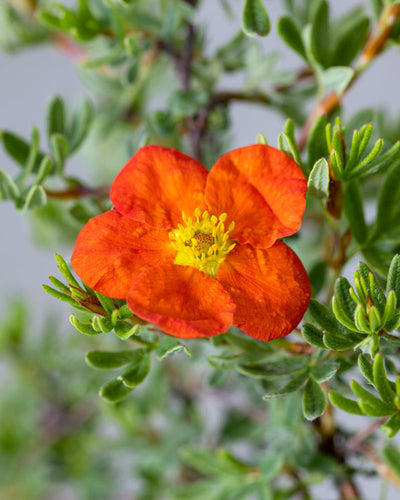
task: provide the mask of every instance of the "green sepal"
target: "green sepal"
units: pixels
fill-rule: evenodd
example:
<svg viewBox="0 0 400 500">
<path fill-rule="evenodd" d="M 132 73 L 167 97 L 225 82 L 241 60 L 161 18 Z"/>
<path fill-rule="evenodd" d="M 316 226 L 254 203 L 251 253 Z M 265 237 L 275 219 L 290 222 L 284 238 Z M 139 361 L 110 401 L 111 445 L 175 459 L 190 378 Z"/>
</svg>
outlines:
<svg viewBox="0 0 400 500">
<path fill-rule="evenodd" d="M 20 192 L 18 187 L 10 175 L 5 170 L 1 169 L 0 172 L 0 200 L 12 200 L 16 201 L 20 195 Z"/>
<path fill-rule="evenodd" d="M 347 328 L 352 331 L 358 332 L 360 330 L 356 327 L 355 323 L 351 317 L 348 317 L 337 296 L 335 295 L 332 300 L 332 309 L 338 321 L 339 321 Z"/>
<path fill-rule="evenodd" d="M 336 407 L 348 413 L 359 415 L 364 415 L 363 411 L 360 408 L 356 401 L 350 399 L 335 391 L 331 390 L 328 394 L 328 397 L 331 403 Z"/>
<path fill-rule="evenodd" d="M 395 395 L 387 378 L 382 354 L 377 354 L 374 359 L 373 368 L 374 384 L 377 390 L 383 401 L 389 404 L 393 405 L 393 402 Z"/>
<path fill-rule="evenodd" d="M 94 368 L 103 369 L 113 369 L 121 367 L 129 363 L 133 360 L 136 359 L 137 355 L 135 350 L 129 350 L 112 352 L 102 351 L 94 350 L 96 351 L 91 351 L 86 354 L 86 361 L 88 365 Z"/>
<path fill-rule="evenodd" d="M 252 37 L 257 35 L 261 36 L 265 36 L 269 33 L 270 29 L 270 22 L 268 14 L 262 0 L 245 0 L 242 12 L 242 28 L 245 34 Z"/>
<path fill-rule="evenodd" d="M 381 426 L 381 430 L 385 432 L 388 438 L 392 438 L 393 437 L 397 434 L 400 429 L 400 413 L 396 412 L 397 413 L 392 414 L 386 422 Z M 400 477 L 400 454 L 396 449 L 397 453 L 396 458 L 398 462 L 397 463 L 397 471 Z"/>
<path fill-rule="evenodd" d="M 285 384 L 280 388 L 275 390 L 272 390 L 263 396 L 263 399 L 266 400 L 279 397 L 283 397 L 294 392 L 296 392 L 301 389 L 304 385 L 308 378 L 308 370 L 303 370 L 303 371 L 294 376 L 290 381 Z"/>
<path fill-rule="evenodd" d="M 312 379 L 309 379 L 305 387 L 303 395 L 302 404 L 302 408 L 304 416 L 307 420 L 311 421 L 318 417 L 322 415 L 325 410 L 327 402 L 323 391 L 319 384 Z"/>
<path fill-rule="evenodd" d="M 189 349 L 178 340 L 175 338 L 168 336 L 164 336 L 160 341 L 158 346 L 156 350 L 157 359 L 161 360 L 170 355 L 181 351 L 185 351 L 187 355 L 191 355 Z"/>
<path fill-rule="evenodd" d="M 100 388 L 99 395 L 100 397 L 108 402 L 115 403 L 125 398 L 132 390 L 132 388 L 128 387 L 122 383 L 120 379 L 114 379 L 109 382 L 105 384 Z"/>
<path fill-rule="evenodd" d="M 124 385 L 128 387 L 133 388 L 143 382 L 149 372 L 151 364 L 151 355 L 147 348 L 143 348 L 134 350 L 135 358 L 127 367 L 117 378 L 122 381 Z"/>
<path fill-rule="evenodd" d="M 368 232 L 364 215 L 362 195 L 359 182 L 355 180 L 348 183 L 344 193 L 344 212 L 349 223 L 353 235 L 356 241 L 360 244 L 364 243 L 368 237 Z"/>
<path fill-rule="evenodd" d="M 305 324 L 302 329 L 302 334 L 306 341 L 311 345 L 317 348 L 326 349 L 326 347 L 323 341 L 324 336 L 323 332 L 311 324 Z"/>
<path fill-rule="evenodd" d="M 363 354 L 360 354 L 358 358 L 358 365 L 360 369 L 360 370 L 366 379 L 373 385 L 374 385 L 374 378 L 372 364 L 369 362 L 368 357 Z"/>
<path fill-rule="evenodd" d="M 308 180 L 307 185 L 308 189 L 308 193 L 315 196 L 320 199 L 327 199 L 329 196 L 329 168 L 328 163 L 325 158 L 321 158 L 314 164 L 311 170 Z"/>
<path fill-rule="evenodd" d="M 339 366 L 338 363 L 332 361 L 328 361 L 318 365 L 310 365 L 310 375 L 313 380 L 318 383 L 322 383 L 328 380 L 334 376 L 337 372 Z"/>
<path fill-rule="evenodd" d="M 139 328 L 140 330 L 140 325 L 138 324 L 133 325 L 124 321 L 117 321 L 115 325 L 114 326 L 114 331 L 117 336 L 122 339 L 125 340 L 138 333 Z"/>
<path fill-rule="evenodd" d="M 75 315 L 70 315 L 69 319 L 72 325 L 81 333 L 87 335 L 97 335 L 102 332 L 97 331 L 93 328 L 91 324 L 82 323 L 77 319 Z"/>
</svg>

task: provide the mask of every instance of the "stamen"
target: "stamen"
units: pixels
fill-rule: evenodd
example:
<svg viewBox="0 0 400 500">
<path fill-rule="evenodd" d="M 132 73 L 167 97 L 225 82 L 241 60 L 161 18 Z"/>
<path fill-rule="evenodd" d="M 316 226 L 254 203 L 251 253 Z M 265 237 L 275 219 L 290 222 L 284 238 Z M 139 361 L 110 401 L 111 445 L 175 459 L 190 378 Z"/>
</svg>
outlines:
<svg viewBox="0 0 400 500">
<path fill-rule="evenodd" d="M 225 231 L 225 223 L 228 217 L 227 213 L 223 213 L 218 216 L 212 215 L 206 210 L 202 212 L 201 208 L 196 208 L 194 212 L 194 219 L 182 212 L 182 219 L 185 225 L 179 224 L 177 228 L 170 231 L 169 236 L 173 247 L 177 252 L 174 263 L 178 265 L 188 265 L 196 268 L 215 278 L 217 275 L 220 265 L 224 260 L 227 254 L 235 247 L 236 243 L 229 239 L 229 233 L 234 229 L 234 222 L 231 222 L 227 231 Z"/>
</svg>

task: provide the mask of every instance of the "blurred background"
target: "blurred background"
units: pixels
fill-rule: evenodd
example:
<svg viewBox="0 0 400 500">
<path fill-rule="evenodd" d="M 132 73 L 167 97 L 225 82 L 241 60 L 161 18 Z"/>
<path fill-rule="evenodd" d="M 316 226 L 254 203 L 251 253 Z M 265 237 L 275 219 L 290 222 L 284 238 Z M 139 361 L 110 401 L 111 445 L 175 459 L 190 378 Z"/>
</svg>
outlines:
<svg viewBox="0 0 400 500">
<path fill-rule="evenodd" d="M 96 339 L 81 337 L 69 327 L 70 308 L 42 292 L 41 284 L 46 282 L 49 275 L 58 275 L 54 254 L 61 253 L 68 262 L 72 247 L 61 242 L 50 247 L 36 236 L 29 214 L 17 212 L 10 202 L 0 204 L 1 250 L 0 327 L 9 334 L 8 342 L 14 345 L 14 361 L 0 358 L 0 375 L 3 382 L 0 401 L 0 500 L 44 499 L 65 500 L 107 498 L 121 500 L 137 498 L 132 472 L 133 464 L 140 453 L 140 474 L 147 487 L 142 500 L 163 499 L 154 476 L 168 460 L 169 452 L 190 437 L 191 430 L 183 425 L 179 436 L 171 436 L 158 457 L 147 456 L 141 452 L 141 439 L 150 439 L 154 429 L 166 429 L 170 424 L 165 417 L 167 403 L 154 394 L 150 400 L 137 395 L 118 411 L 108 405 L 101 405 L 98 400 L 99 374 L 85 366 L 83 352 L 96 348 Z M 72 107 L 91 93 L 80 80 L 77 70 L 77 63 L 55 48 L 43 45 L 13 54 L 0 53 L 0 126 L 29 139 L 31 127 L 36 125 L 43 136 L 47 104 L 55 94 L 62 96 Z M 394 117 L 400 113 L 400 53 L 395 48 L 380 56 L 350 90 L 344 100 L 344 116 L 349 117 L 363 107 L 384 107 Z M 277 136 L 282 130 L 285 118 L 264 107 L 234 103 L 231 109 L 232 126 L 229 149 L 254 143 L 258 133 L 263 133 L 271 145 L 275 145 Z M 210 52 L 234 35 L 240 22 L 241 0 L 231 0 L 234 16 L 230 20 L 217 0 L 203 0 L 198 21 L 205 26 Z M 279 49 L 284 55 L 280 63 L 282 67 L 291 69 L 299 67 L 299 60 L 283 47 L 274 27 L 282 11 L 281 1 L 267 0 L 266 4 L 271 18 L 272 32 L 262 43 L 268 51 Z M 90 155 L 85 149 L 70 161 L 68 168 L 94 185 L 96 181 Z M 378 498 L 379 480 L 366 481 L 363 489 L 371 500 Z M 205 414 L 211 409 L 218 423 L 218 401 L 210 394 L 202 409 Z M 180 394 L 177 409 L 167 418 L 181 422 L 186 410 Z M 0 167 L 14 174 L 16 167 L 0 148 Z M 149 404 L 159 405 L 158 422 L 145 422 Z M 348 7 L 348 0 L 337 0 L 330 5 L 335 16 Z M 221 88 L 239 88 L 242 82 L 240 75 L 222 82 Z M 335 498 L 330 485 L 325 485 L 314 490 L 327 500 Z M 111 169 L 116 172 L 123 166 L 117 159 Z M 15 298 L 22 295 L 26 300 L 27 308 Z M 389 490 L 388 499 L 396 500 L 396 492 Z M 21 347 L 20 336 L 30 339 Z M 348 425 L 357 426 L 359 422 L 357 418 Z M 132 447 L 127 451 L 126 443 Z"/>
</svg>

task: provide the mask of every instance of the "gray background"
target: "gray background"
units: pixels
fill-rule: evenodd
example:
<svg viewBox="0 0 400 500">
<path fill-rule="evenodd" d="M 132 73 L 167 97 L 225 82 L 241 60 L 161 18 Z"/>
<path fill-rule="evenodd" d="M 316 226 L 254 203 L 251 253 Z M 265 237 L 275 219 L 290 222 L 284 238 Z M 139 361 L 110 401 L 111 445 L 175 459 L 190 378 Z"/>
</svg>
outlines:
<svg viewBox="0 0 400 500">
<path fill-rule="evenodd" d="M 37 126 L 43 135 L 47 102 L 53 95 L 59 94 L 70 104 L 78 103 L 86 91 L 79 81 L 74 68 L 74 63 L 54 48 L 40 47 L 11 56 L 0 52 L 0 127 L 13 131 L 28 138 L 33 125 Z M 67 324 L 69 309 L 43 292 L 40 285 L 46 282 L 49 275 L 57 274 L 54 253 L 61 253 L 68 260 L 72 249 L 56 247 L 43 250 L 33 245 L 26 214 L 17 213 L 10 202 L 0 203 L 1 256 L 0 261 L 0 313 L 5 311 L 8 298 L 23 293 L 35 311 L 31 321 L 37 325 L 48 311 L 61 310 Z M 400 73 L 400 55 L 398 49 L 394 48 L 378 58 L 349 91 L 344 101 L 345 117 L 363 107 L 387 106 L 392 116 L 398 116 L 400 105 L 399 83 Z M 282 129 L 285 119 L 271 112 L 268 108 L 235 103 L 232 108 L 233 131 L 232 136 L 232 148 L 254 143 L 256 135 L 261 131 L 268 139 L 270 144 L 274 145 L 278 134 Z M 226 17 L 219 2 L 215 0 L 204 0 L 200 12 L 199 22 L 205 22 L 211 51 L 234 34 L 240 20 L 239 14 L 230 22 Z M 263 42 L 265 49 L 282 51 L 283 44 L 276 35 L 275 24 L 282 11 L 281 1 L 270 0 L 266 2 L 271 18 L 272 32 Z M 281 67 L 296 68 L 301 66 L 301 61 L 284 48 Z M 379 481 L 366 481 L 362 488 L 370 500 L 378 498 Z M 342 0 L 331 3 L 331 10 L 337 14 L 353 5 L 368 2 L 353 2 Z M 0 153 L 0 166 L 14 175 L 16 168 L 1 150 Z M 221 87 L 230 89 L 240 86 L 240 77 L 223 81 Z M 75 158 L 67 168 L 74 171 L 85 168 L 84 160 Z M 326 489 L 318 493 L 328 500 L 337 496 Z M 350 425 L 364 427 L 366 419 L 351 420 Z M 242 1 L 230 2 L 237 14 L 240 10 Z M 398 496 L 394 489 L 389 489 L 388 499 L 395 500 Z"/>
</svg>

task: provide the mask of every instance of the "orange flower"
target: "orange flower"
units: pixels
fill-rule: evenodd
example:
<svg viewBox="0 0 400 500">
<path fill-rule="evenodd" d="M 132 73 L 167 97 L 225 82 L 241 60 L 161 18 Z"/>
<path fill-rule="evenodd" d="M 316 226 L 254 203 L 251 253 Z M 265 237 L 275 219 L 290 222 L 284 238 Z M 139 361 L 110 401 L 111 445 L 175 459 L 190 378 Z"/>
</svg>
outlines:
<svg viewBox="0 0 400 500">
<path fill-rule="evenodd" d="M 278 239 L 292 234 L 299 229 L 305 206 L 306 181 L 298 165 L 282 152 L 265 145 L 254 145 L 235 150 L 222 156 L 209 173 L 199 162 L 178 151 L 157 146 L 147 146 L 140 149 L 120 172 L 113 183 L 110 196 L 115 208 L 90 220 L 78 236 L 71 261 L 76 273 L 93 289 L 109 297 L 126 299 L 130 308 L 138 317 L 155 324 L 166 333 L 183 338 L 208 337 L 222 333 L 232 324 L 254 337 L 266 341 L 286 335 L 299 323 L 309 303 L 310 287 L 307 275 L 296 254 Z"/>
</svg>

